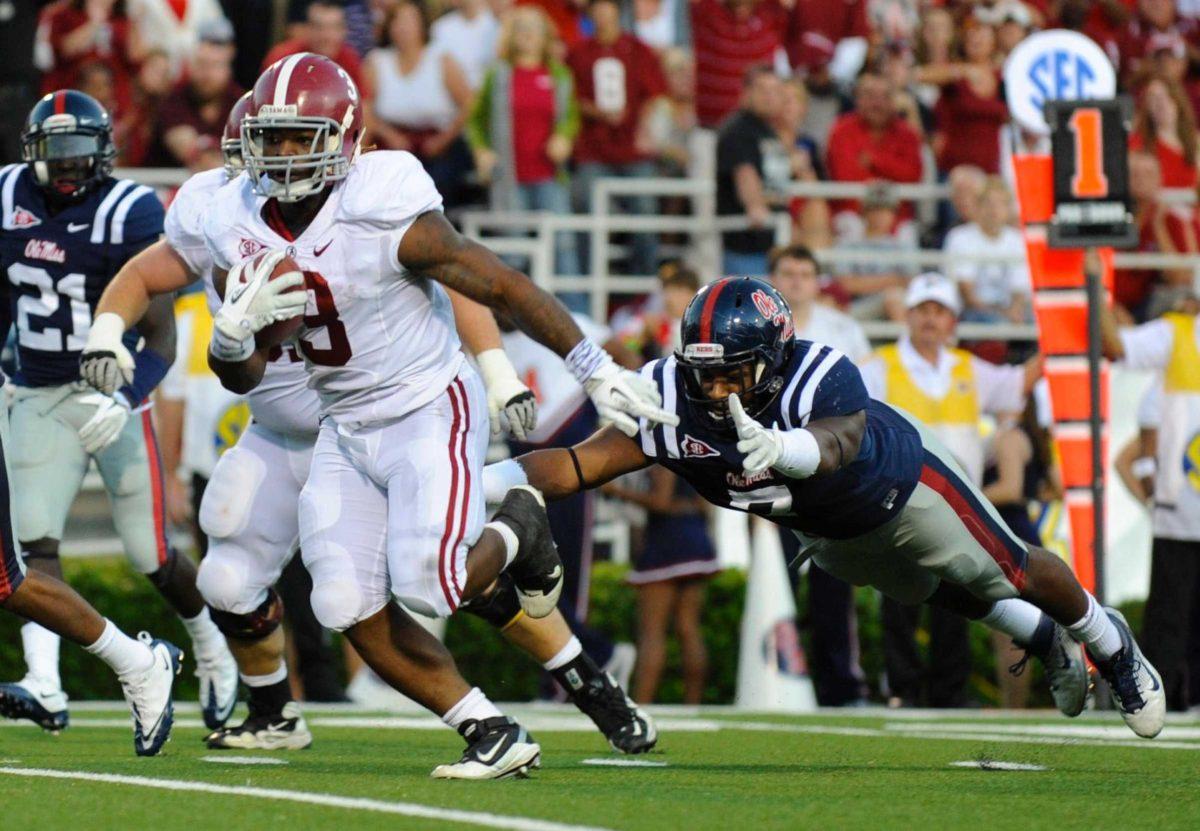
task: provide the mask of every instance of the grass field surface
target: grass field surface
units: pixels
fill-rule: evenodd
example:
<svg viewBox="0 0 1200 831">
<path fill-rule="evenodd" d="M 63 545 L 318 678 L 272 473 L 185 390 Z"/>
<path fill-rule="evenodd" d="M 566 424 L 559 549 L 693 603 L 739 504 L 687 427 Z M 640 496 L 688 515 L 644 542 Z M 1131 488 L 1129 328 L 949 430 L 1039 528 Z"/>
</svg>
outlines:
<svg viewBox="0 0 1200 831">
<path fill-rule="evenodd" d="M 529 779 L 478 783 L 433 781 L 428 776 L 433 766 L 457 758 L 463 743 L 435 719 L 421 714 L 374 713 L 339 707 L 309 708 L 307 715 L 316 740 L 311 750 L 280 753 L 209 751 L 202 745 L 203 728 L 195 708 L 181 705 L 173 740 L 158 759 L 134 758 L 127 713 L 117 705 L 92 704 L 73 707 L 71 729 L 56 737 L 24 724 L 0 721 L 0 787 L 5 829 L 44 829 L 184 831 L 258 829 L 443 829 L 502 828 L 520 831 L 571 831 L 575 829 L 874 829 L 1076 829 L 1111 828 L 1200 829 L 1200 719 L 1172 719 L 1158 740 L 1139 740 L 1112 714 L 1088 714 L 1072 721 L 1046 713 L 892 711 L 830 712 L 801 717 L 755 715 L 722 708 L 652 710 L 660 728 L 660 751 L 631 759 L 614 754 L 586 720 L 570 709 L 537 705 L 505 708 L 527 726 L 543 746 L 542 768 Z"/>
</svg>

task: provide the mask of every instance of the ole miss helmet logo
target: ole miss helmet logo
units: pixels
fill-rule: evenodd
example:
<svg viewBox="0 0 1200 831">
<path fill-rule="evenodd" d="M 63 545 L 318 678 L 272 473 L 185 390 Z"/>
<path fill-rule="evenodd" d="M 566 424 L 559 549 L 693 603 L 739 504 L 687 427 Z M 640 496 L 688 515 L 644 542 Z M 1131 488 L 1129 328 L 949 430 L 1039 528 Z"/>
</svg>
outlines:
<svg viewBox="0 0 1200 831">
<path fill-rule="evenodd" d="M 793 337 L 794 331 L 790 317 L 783 312 L 774 298 L 760 289 L 752 293 L 751 299 L 756 308 L 762 316 L 772 321 L 783 328 L 783 338 L 788 341 Z"/>
<path fill-rule="evenodd" d="M 703 458 L 720 456 L 719 452 L 706 443 L 689 435 L 685 434 L 681 445 L 682 453 L 685 458 Z"/>
</svg>

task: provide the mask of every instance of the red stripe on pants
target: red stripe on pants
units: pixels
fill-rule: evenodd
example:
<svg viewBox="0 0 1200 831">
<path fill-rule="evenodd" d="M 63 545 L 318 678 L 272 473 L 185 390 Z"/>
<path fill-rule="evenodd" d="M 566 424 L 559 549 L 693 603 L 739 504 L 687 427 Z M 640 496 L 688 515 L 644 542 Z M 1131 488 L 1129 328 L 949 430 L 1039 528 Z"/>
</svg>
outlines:
<svg viewBox="0 0 1200 831">
<path fill-rule="evenodd" d="M 462 419 L 461 408 L 457 397 L 454 382 L 447 389 L 452 411 L 452 420 L 448 450 L 451 472 L 451 484 L 446 514 L 445 526 L 439 549 L 439 581 L 451 613 L 458 609 L 451 583 L 447 578 L 447 545 L 453 532 L 455 517 L 455 509 L 459 475 L 456 451 L 457 437 Z"/>
<path fill-rule="evenodd" d="M 451 575 L 459 598 L 461 598 L 464 589 L 458 583 L 456 560 L 458 549 L 465 537 L 471 485 L 470 472 L 466 448 L 468 434 L 471 428 L 470 405 L 466 390 L 460 378 L 456 378 L 453 383 L 457 388 L 462 399 L 464 422 L 459 445 L 459 451 L 462 465 L 464 490 L 461 500 L 459 528 L 451 549 Z"/>
<path fill-rule="evenodd" d="M 985 520 L 976 513 L 955 486 L 937 471 L 928 465 L 923 465 L 920 481 L 941 495 L 950 506 L 976 541 L 998 565 L 1007 578 L 1018 591 L 1022 591 L 1025 583 L 1025 573 L 1014 559 L 1005 542 L 988 530 Z"/>
<path fill-rule="evenodd" d="M 154 535 L 158 562 L 161 567 L 167 562 L 168 556 L 165 528 L 164 489 L 159 452 L 149 409 L 142 412 L 143 431 L 149 464 L 150 485 L 153 507 Z"/>
</svg>

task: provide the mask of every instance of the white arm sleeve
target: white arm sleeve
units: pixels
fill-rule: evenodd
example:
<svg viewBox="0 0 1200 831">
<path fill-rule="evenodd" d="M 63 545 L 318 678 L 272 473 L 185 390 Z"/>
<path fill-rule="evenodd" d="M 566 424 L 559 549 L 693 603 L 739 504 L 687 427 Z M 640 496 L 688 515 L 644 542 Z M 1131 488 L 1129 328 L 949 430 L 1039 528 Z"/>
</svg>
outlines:
<svg viewBox="0 0 1200 831">
<path fill-rule="evenodd" d="M 1123 328 L 1119 331 L 1125 354 L 1122 365 L 1131 369 L 1163 369 L 1169 362 L 1173 346 L 1174 329 L 1167 320 L 1157 319 L 1135 327 Z"/>
<path fill-rule="evenodd" d="M 997 365 L 972 356 L 972 365 L 975 375 L 981 410 L 987 413 L 1001 413 L 1020 412 L 1025 406 L 1024 386 L 1025 380 L 1025 368 L 1019 365 Z"/>
</svg>

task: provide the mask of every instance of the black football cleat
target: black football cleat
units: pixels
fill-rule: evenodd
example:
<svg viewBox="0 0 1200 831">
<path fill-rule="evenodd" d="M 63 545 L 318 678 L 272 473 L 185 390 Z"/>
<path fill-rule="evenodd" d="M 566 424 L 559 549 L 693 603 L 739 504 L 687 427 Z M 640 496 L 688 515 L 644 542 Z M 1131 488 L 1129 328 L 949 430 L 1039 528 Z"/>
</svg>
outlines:
<svg viewBox="0 0 1200 831">
<path fill-rule="evenodd" d="M 538 490 L 530 486 L 518 486 L 509 490 L 493 518 L 493 522 L 499 522 L 511 529 L 518 539 L 518 552 L 507 569 L 515 585 L 521 606 L 532 618 L 544 618 L 556 608 L 563 584 L 563 567 L 551 533 L 543 497 Z"/>
<path fill-rule="evenodd" d="M 614 749 L 624 754 L 638 754 L 647 752 L 653 748 L 657 741 L 657 731 L 652 719 L 632 701 L 609 673 L 601 672 L 586 680 L 567 679 L 566 690 L 573 703 L 596 724 Z"/>
<path fill-rule="evenodd" d="M 524 728 L 508 717 L 498 716 L 482 720 L 467 720 L 457 730 L 468 743 L 467 749 L 457 762 L 436 767 L 431 774 L 432 778 L 449 779 L 480 780 L 527 776 L 530 769 L 540 766 L 540 747 Z"/>
</svg>

